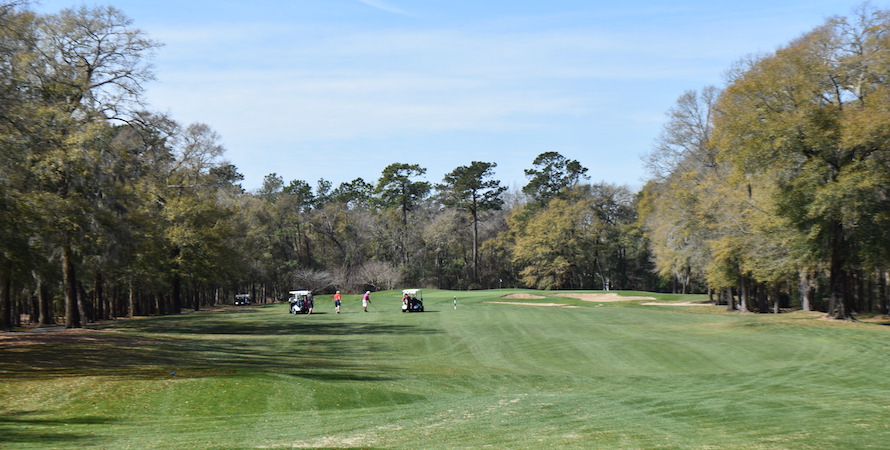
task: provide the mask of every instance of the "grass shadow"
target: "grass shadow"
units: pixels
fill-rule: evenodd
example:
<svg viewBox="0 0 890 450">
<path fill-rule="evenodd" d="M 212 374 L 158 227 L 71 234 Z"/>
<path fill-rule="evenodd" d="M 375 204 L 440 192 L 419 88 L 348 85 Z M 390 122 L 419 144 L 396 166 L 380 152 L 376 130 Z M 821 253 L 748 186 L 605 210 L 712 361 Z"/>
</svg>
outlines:
<svg viewBox="0 0 890 450">
<path fill-rule="evenodd" d="M 44 448 L 54 447 L 58 445 L 92 445 L 101 437 L 94 434 L 67 432 L 42 431 L 47 427 L 78 425 L 110 425 L 119 421 L 110 417 L 90 416 L 78 418 L 54 419 L 39 419 L 30 416 L 39 416 L 46 413 L 35 411 L 30 411 L 12 414 L 0 414 L 0 435 L 2 439 L 1 448 L 6 444 L 28 444 L 37 445 Z"/>
<path fill-rule="evenodd" d="M 325 373 L 325 378 L 366 381 L 391 379 L 397 376 L 398 368 L 384 364 L 367 365 L 367 354 L 388 351 L 386 341 L 361 338 L 371 335 L 435 334 L 441 331 L 410 325 L 355 323 L 331 323 L 302 321 L 296 327 L 289 321 L 238 322 L 224 314 L 201 317 L 191 316 L 173 316 L 151 320 L 120 321 L 104 325 L 103 329 L 68 331 L 28 335 L 16 340 L 0 341 L 0 379 L 11 382 L 24 379 L 89 376 L 150 380 L 169 377 L 172 371 L 178 372 L 177 376 L 199 377 L 230 376 L 239 372 L 271 372 L 311 378 L 317 373 Z M 329 339 L 330 336 L 350 336 L 356 339 Z"/>
<path fill-rule="evenodd" d="M 407 333 L 416 334 L 438 334 L 441 330 L 420 328 L 413 325 L 338 322 L 338 323 L 312 321 L 314 314 L 296 316 L 288 314 L 286 318 L 277 320 L 243 321 L 230 320 L 225 311 L 221 314 L 205 315 L 198 317 L 189 315 L 171 316 L 134 320 L 116 321 L 97 326 L 97 329 L 151 333 L 181 333 L 203 335 L 254 335 L 259 336 L 274 335 L 278 336 L 293 335 L 325 335 L 329 336 L 348 335 L 399 335 Z"/>
</svg>

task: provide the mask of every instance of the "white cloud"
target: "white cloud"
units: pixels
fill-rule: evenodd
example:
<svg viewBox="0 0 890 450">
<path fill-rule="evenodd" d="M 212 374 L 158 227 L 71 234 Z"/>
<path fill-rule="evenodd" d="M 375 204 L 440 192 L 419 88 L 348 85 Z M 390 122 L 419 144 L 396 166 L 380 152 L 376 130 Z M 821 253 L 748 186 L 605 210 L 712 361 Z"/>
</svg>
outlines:
<svg viewBox="0 0 890 450">
<path fill-rule="evenodd" d="M 680 15 L 667 13 L 666 19 L 635 26 L 636 15 L 617 19 L 633 26 L 613 25 L 608 18 L 563 16 L 546 18 L 541 25 L 530 18 L 497 19 L 483 23 L 425 26 L 414 23 L 392 27 L 329 23 L 256 22 L 214 26 L 206 23 L 186 30 L 162 29 L 157 38 L 167 43 L 158 60 L 159 83 L 150 87 L 150 101 L 185 122 L 204 121 L 222 133 L 235 163 L 246 171 L 274 171 L 276 167 L 259 168 L 264 154 L 274 154 L 274 161 L 296 167 L 314 162 L 327 166 L 351 149 L 361 155 L 352 162 L 354 172 L 367 172 L 368 167 L 406 158 L 421 163 L 442 158 L 448 170 L 469 160 L 454 161 L 453 152 L 441 142 L 486 138 L 471 144 L 493 148 L 515 147 L 520 158 L 504 152 L 490 156 L 477 147 L 473 157 L 493 160 L 522 180 L 520 167 L 527 167 L 535 155 L 546 150 L 633 153 L 632 164 L 639 164 L 637 155 L 645 152 L 663 119 L 663 113 L 683 91 L 719 83 L 720 74 L 732 60 L 753 49 L 750 31 L 759 24 L 750 19 L 745 28 L 725 17 L 711 17 L 713 25 L 675 22 Z M 378 0 L 355 0 L 395 15 L 408 13 Z M 584 164 L 593 165 L 604 158 L 591 156 Z M 430 155 L 418 155 L 416 146 L 431 150 Z M 249 173 L 255 179 L 263 174 Z"/>
<path fill-rule="evenodd" d="M 235 37 L 220 30 L 216 41 L 211 30 L 194 30 L 201 40 L 177 39 L 168 53 L 170 64 L 162 69 L 163 84 L 151 90 L 154 102 L 191 115 L 205 114 L 207 123 L 222 124 L 236 133 L 243 128 L 243 117 L 261 117 L 263 122 L 285 132 L 286 139 L 302 141 L 445 132 L 452 130 L 507 130 L 538 126 L 542 117 L 575 116 L 598 109 L 609 109 L 603 102 L 621 102 L 615 91 L 627 88 L 632 81 L 685 76 L 690 68 L 665 59 L 627 58 L 623 51 L 635 44 L 624 36 L 584 30 L 520 32 L 501 33 L 494 30 L 439 29 L 435 30 L 401 30 L 377 33 L 358 32 L 321 38 L 296 33 L 283 45 L 260 45 L 250 39 L 252 32 L 239 31 Z M 205 53 L 196 42 L 204 42 L 225 53 L 216 53 L 212 59 L 189 61 L 188 55 Z M 301 45 L 304 39 L 313 39 L 312 45 Z M 265 28 L 251 25 L 250 31 Z"/>
<path fill-rule="evenodd" d="M 401 15 L 411 15 L 403 10 L 392 6 L 380 1 L 374 0 L 356 0 L 359 2 L 378 9 L 388 12 Z"/>
<path fill-rule="evenodd" d="M 217 1 L 119 0 L 124 11 L 133 14 L 135 24 L 164 44 L 156 59 L 158 81 L 148 86 L 147 99 L 155 108 L 170 111 L 179 122 L 205 122 L 221 133 L 233 162 L 248 175 L 247 185 L 257 185 L 264 174 L 277 170 L 288 178 L 314 180 L 320 175 L 339 182 L 358 176 L 373 179 L 386 164 L 401 158 L 429 166 L 432 179 L 475 158 L 498 162 L 498 172 L 506 180 L 523 182 L 522 169 L 537 155 L 555 149 L 612 178 L 633 170 L 606 160 L 628 154 L 634 167 L 663 124 L 664 113 L 684 91 L 720 83 L 721 75 L 737 57 L 769 50 L 818 25 L 828 14 L 846 14 L 849 0 L 745 3 L 687 1 L 679 4 L 652 1 L 607 4 L 579 0 L 557 2 L 483 1 L 419 2 L 402 0 L 280 1 Z M 71 3 L 64 0 L 43 0 L 46 9 L 58 9 Z M 337 165 L 339 181 L 326 170 Z"/>
</svg>

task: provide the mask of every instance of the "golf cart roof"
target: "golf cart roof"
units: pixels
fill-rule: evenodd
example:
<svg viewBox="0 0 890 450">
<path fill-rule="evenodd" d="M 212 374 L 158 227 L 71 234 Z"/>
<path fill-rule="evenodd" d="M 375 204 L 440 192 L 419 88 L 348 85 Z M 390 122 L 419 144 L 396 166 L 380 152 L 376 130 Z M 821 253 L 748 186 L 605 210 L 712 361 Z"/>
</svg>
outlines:
<svg viewBox="0 0 890 450">
<path fill-rule="evenodd" d="M 421 289 L 403 289 L 403 295 L 417 295 L 419 292 L 420 294 Z"/>
<path fill-rule="evenodd" d="M 307 290 L 297 290 L 293 291 L 289 291 L 290 294 L 295 295 L 310 295 L 311 293 L 311 291 Z"/>
</svg>

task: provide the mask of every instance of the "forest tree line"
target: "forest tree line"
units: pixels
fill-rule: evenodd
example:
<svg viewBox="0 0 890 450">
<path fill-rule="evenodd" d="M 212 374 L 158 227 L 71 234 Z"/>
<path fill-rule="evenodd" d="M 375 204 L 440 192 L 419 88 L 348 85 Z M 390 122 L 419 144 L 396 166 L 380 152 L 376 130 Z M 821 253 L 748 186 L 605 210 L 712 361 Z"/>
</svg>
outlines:
<svg viewBox="0 0 890 450">
<path fill-rule="evenodd" d="M 109 318 L 173 313 L 231 301 L 236 293 L 249 293 L 258 301 L 282 300 L 291 289 L 356 292 L 406 287 L 469 289 L 509 287 L 708 292 L 732 309 L 766 312 L 792 307 L 823 310 L 838 318 L 850 318 L 854 312 L 887 311 L 888 212 L 888 139 L 890 131 L 888 13 L 863 6 L 852 19 L 835 18 L 772 54 L 746 58 L 730 71 L 727 86 L 688 92 L 679 99 L 647 161 L 653 179 L 639 192 L 606 183 L 588 183 L 587 167 L 552 150 L 541 153 L 526 169 L 527 185 L 512 191 L 494 177 L 495 162 L 470 161 L 453 169 L 438 182 L 425 181 L 426 168 L 414 162 L 393 162 L 374 180 L 357 179 L 335 186 L 327 180 L 287 180 L 272 172 L 255 191 L 245 192 L 237 167 L 225 160 L 221 137 L 205 123 L 185 125 L 143 106 L 143 86 L 153 79 L 150 57 L 158 45 L 113 7 L 82 7 L 44 16 L 29 12 L 26 1 L 0 3 L 0 328 L 9 329 L 25 320 L 43 324 L 62 323 L 69 327 Z"/>
<path fill-rule="evenodd" d="M 708 87 L 682 95 L 675 106 L 647 163 L 655 176 L 643 191 L 639 209 L 660 275 L 698 282 L 720 292 L 731 310 L 775 311 L 792 301 L 802 309 L 827 311 L 832 318 L 849 319 L 854 312 L 888 312 L 887 284 L 890 253 L 890 64 L 890 12 L 865 4 L 855 9 L 851 17 L 834 17 L 774 52 L 746 57 L 729 69 L 725 88 Z"/>
</svg>

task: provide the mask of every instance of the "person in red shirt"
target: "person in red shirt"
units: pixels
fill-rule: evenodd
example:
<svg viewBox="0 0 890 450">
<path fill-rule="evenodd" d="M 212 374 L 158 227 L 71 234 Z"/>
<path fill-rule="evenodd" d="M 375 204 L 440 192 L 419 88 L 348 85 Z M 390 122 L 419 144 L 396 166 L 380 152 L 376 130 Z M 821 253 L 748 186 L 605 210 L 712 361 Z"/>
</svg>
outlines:
<svg viewBox="0 0 890 450">
<path fill-rule="evenodd" d="M 341 295 L 340 291 L 336 291 L 333 298 L 336 312 L 338 315 L 341 311 Z"/>
</svg>

